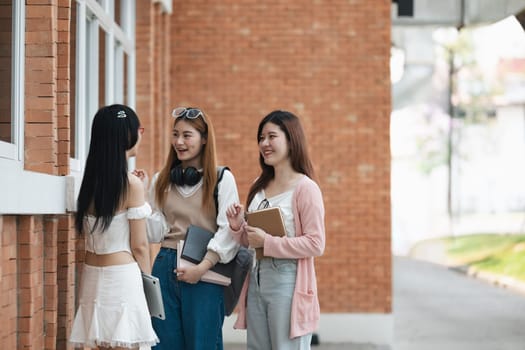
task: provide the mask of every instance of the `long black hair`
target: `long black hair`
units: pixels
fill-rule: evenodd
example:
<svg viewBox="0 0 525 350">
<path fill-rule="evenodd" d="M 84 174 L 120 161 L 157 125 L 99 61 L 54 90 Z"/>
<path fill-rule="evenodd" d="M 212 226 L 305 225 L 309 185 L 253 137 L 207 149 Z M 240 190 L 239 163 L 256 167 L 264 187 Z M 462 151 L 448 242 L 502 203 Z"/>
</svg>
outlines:
<svg viewBox="0 0 525 350">
<path fill-rule="evenodd" d="M 75 220 L 76 230 L 81 234 L 84 229 L 84 219 L 90 210 L 96 218 L 95 224 L 92 231 L 99 226 L 104 230 L 108 228 L 116 211 L 127 193 L 129 184 L 128 179 L 128 169 L 126 151 L 134 147 L 138 140 L 138 130 L 140 126 L 140 122 L 136 114 L 129 106 L 117 104 L 100 108 L 94 116 L 91 133 L 91 139 L 82 182 L 77 202 L 77 210 Z"/>
<path fill-rule="evenodd" d="M 314 169 L 308 153 L 305 134 L 301 124 L 299 118 L 289 111 L 276 110 L 264 117 L 259 124 L 256 137 L 258 142 L 263 128 L 265 124 L 272 123 L 278 126 L 285 134 L 289 145 L 289 155 L 291 166 L 296 172 L 304 174 L 311 178 L 314 178 Z M 262 172 L 250 188 L 247 198 L 246 207 L 247 207 L 257 192 L 267 187 L 270 181 L 274 178 L 275 174 L 273 166 L 267 165 L 264 161 L 263 157 L 259 152 L 259 162 Z"/>
</svg>

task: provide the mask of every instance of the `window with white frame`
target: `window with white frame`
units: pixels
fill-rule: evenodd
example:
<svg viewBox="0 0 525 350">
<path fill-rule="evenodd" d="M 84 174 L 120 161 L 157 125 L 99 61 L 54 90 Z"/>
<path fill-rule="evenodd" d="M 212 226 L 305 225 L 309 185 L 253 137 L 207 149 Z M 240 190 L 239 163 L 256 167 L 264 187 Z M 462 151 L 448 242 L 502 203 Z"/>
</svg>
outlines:
<svg viewBox="0 0 525 350">
<path fill-rule="evenodd" d="M 23 88 L 24 74 L 24 49 L 25 5 L 23 1 L 2 1 L 0 4 L 0 158 L 5 158 L 19 161 L 22 160 L 23 148 L 23 120 L 24 92 Z"/>
<path fill-rule="evenodd" d="M 88 152 L 91 125 L 92 119 L 97 110 L 102 106 L 114 103 L 122 103 L 134 107 L 135 99 L 135 49 L 134 45 L 135 15 L 135 0 L 122 1 L 104 0 L 76 0 L 76 7 L 72 9 L 71 44 L 71 62 L 70 79 L 72 88 L 71 99 L 70 137 L 71 141 L 71 171 L 80 171 Z"/>
</svg>

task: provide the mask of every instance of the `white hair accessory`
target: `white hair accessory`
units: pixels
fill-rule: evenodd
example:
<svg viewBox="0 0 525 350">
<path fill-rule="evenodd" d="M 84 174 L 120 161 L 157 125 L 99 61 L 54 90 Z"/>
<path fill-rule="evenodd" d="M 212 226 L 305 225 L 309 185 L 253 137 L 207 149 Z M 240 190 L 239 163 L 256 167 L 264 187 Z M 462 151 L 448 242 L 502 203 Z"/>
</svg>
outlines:
<svg viewBox="0 0 525 350">
<path fill-rule="evenodd" d="M 123 110 L 121 110 L 117 112 L 117 118 L 126 118 L 127 116 L 126 112 Z"/>
</svg>

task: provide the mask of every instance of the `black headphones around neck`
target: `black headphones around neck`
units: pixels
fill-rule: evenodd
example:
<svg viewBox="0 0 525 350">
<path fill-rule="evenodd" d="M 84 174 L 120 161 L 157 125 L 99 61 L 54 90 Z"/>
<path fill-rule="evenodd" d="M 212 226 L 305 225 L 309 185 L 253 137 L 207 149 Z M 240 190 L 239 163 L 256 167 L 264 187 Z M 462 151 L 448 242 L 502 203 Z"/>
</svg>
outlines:
<svg viewBox="0 0 525 350">
<path fill-rule="evenodd" d="M 197 184 L 202 178 L 202 173 L 198 171 L 195 167 L 188 167 L 184 169 L 182 167 L 179 163 L 171 169 L 170 174 L 170 181 L 174 184 L 180 186 L 186 185 L 193 186 Z"/>
</svg>

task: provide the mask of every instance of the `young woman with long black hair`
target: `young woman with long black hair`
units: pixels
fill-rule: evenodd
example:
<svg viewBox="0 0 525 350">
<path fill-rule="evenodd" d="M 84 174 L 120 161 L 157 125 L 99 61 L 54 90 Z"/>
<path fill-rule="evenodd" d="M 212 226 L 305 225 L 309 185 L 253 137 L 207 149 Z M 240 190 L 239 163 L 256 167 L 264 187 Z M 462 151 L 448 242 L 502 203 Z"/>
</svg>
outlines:
<svg viewBox="0 0 525 350">
<path fill-rule="evenodd" d="M 79 305 L 73 325 L 70 340 L 75 346 L 101 348 L 137 349 L 142 346 L 152 346 L 159 342 L 153 329 L 143 288 L 141 272 L 151 274 L 151 267 L 147 237 L 145 219 L 152 211 L 145 199 L 145 192 L 143 183 L 138 177 L 128 172 L 128 158 L 136 155 L 143 131 L 136 113 L 128 106 L 116 104 L 101 108 L 95 115 L 92 126 L 90 146 L 78 199 L 75 226 L 78 232 L 84 235 L 86 252 L 79 296 Z"/>
</svg>

